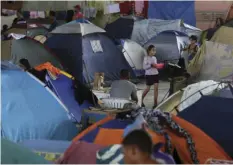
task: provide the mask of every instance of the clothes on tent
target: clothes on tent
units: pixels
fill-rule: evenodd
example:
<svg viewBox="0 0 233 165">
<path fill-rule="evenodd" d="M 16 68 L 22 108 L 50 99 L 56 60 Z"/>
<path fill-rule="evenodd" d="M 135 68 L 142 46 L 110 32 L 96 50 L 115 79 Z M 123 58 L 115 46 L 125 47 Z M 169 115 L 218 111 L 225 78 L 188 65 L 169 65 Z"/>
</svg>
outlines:
<svg viewBox="0 0 233 165">
<path fill-rule="evenodd" d="M 174 121 L 172 119 L 171 115 L 170 115 L 167 113 L 163 113 L 160 111 L 159 110 L 149 111 L 143 108 L 140 109 L 132 112 L 132 115 L 136 117 L 137 116 L 142 114 L 150 127 L 153 130 L 159 134 L 165 135 L 164 136 L 166 140 L 166 153 L 172 155 L 172 148 L 171 137 L 166 133 L 164 129 L 164 125 L 165 125 L 175 131 L 179 134 L 186 139 L 190 153 L 191 158 L 194 164 L 199 164 L 199 161 L 197 157 L 197 153 L 195 148 L 195 144 L 190 134 L 184 130 L 181 126 Z M 158 124 L 162 122 L 164 124 L 163 126 L 160 124 Z"/>
<path fill-rule="evenodd" d="M 61 74 L 60 70 L 52 65 L 50 62 L 46 62 L 46 63 L 39 65 L 35 67 L 36 70 L 41 71 L 45 69 L 47 70 L 56 76 L 60 74 Z"/>
<path fill-rule="evenodd" d="M 21 145 L 17 144 L 3 138 L 1 140 L 1 159 L 1 163 L 6 164 L 50 164 L 49 162 L 44 159 L 43 158 L 43 157 L 37 155 Z"/>
</svg>

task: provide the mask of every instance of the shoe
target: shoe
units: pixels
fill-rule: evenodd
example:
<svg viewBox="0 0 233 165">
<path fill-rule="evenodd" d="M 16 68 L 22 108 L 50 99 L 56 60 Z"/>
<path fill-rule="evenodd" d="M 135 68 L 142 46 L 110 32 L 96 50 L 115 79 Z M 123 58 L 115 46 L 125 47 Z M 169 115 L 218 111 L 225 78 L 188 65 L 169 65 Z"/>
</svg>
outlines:
<svg viewBox="0 0 233 165">
<path fill-rule="evenodd" d="M 142 102 L 141 107 L 145 107 L 144 102 L 143 104 Z"/>
<path fill-rule="evenodd" d="M 156 105 L 155 105 L 151 108 L 154 109 L 158 106 Z"/>
</svg>

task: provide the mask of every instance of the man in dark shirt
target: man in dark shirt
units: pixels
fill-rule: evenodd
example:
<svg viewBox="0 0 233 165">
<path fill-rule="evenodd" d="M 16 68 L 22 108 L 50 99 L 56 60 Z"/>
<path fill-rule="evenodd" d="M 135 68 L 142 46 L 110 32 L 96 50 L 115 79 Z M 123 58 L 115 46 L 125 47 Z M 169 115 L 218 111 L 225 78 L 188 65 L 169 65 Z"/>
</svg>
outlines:
<svg viewBox="0 0 233 165">
<path fill-rule="evenodd" d="M 32 68 L 27 59 L 20 59 L 20 60 L 19 62 L 21 67 L 26 71 L 27 71 L 36 77 L 43 82 L 45 82 L 45 79 L 47 72 L 46 70 L 38 71 L 36 69 Z"/>
</svg>

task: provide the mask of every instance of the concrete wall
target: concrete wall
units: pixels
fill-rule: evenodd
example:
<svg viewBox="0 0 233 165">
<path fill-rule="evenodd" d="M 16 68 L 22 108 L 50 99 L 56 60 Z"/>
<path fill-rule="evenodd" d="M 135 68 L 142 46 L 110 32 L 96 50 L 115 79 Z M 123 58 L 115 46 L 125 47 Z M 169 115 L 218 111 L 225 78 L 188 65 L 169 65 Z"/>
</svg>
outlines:
<svg viewBox="0 0 233 165">
<path fill-rule="evenodd" d="M 216 18 L 218 17 L 222 17 L 224 20 L 227 16 L 227 14 L 230 7 L 233 1 L 196 1 L 195 3 L 196 17 L 197 23 L 197 27 L 204 30 L 214 26 Z"/>
</svg>

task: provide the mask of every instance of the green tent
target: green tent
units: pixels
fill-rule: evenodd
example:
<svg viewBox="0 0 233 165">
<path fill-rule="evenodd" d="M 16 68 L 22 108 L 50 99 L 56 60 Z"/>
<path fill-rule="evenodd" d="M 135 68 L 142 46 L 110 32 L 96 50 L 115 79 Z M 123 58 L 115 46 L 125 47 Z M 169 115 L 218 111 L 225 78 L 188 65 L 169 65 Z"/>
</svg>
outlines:
<svg viewBox="0 0 233 165">
<path fill-rule="evenodd" d="M 19 145 L 2 138 L 1 141 L 1 164 L 47 164 L 51 163 L 47 161 L 42 157 L 34 153 L 26 148 L 23 147 Z"/>
</svg>

